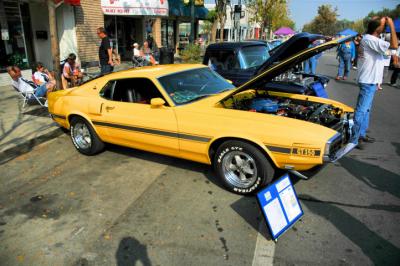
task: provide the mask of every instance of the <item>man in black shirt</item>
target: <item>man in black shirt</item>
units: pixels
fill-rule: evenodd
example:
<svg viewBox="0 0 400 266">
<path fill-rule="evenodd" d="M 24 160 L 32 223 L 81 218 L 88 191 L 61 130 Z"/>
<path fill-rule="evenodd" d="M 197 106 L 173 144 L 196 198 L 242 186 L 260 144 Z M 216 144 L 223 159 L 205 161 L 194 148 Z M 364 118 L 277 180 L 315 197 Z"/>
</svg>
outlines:
<svg viewBox="0 0 400 266">
<path fill-rule="evenodd" d="M 99 48 L 99 56 L 101 71 L 101 75 L 108 74 L 106 73 L 110 73 L 113 71 L 112 50 L 111 46 L 110 41 L 104 28 L 102 27 L 101 27 L 97 29 L 97 33 L 98 35 L 101 39 L 101 44 Z"/>
</svg>

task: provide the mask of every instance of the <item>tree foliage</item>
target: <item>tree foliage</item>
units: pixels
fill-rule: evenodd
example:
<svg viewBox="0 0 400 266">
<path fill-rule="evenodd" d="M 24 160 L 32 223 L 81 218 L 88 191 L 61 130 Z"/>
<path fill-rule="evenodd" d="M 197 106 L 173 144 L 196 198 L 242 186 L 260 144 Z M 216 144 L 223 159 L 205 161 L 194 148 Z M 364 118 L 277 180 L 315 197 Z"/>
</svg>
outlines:
<svg viewBox="0 0 400 266">
<path fill-rule="evenodd" d="M 261 32 L 268 30 L 270 33 L 274 31 L 283 26 L 294 28 L 295 24 L 293 20 L 289 16 L 288 0 L 267 0 L 269 1 L 261 0 L 247 0 L 247 7 L 250 12 L 250 21 L 254 23 L 258 23 L 261 28 Z"/>
<path fill-rule="evenodd" d="M 318 7 L 318 13 L 316 17 L 309 23 L 304 25 L 303 30 L 304 31 L 308 32 L 321 34 L 326 35 L 334 35 L 336 32 L 336 28 L 335 26 L 337 22 L 338 13 L 337 12 L 337 7 L 333 8 L 331 5 L 327 4 L 328 5 L 322 5 Z"/>
</svg>

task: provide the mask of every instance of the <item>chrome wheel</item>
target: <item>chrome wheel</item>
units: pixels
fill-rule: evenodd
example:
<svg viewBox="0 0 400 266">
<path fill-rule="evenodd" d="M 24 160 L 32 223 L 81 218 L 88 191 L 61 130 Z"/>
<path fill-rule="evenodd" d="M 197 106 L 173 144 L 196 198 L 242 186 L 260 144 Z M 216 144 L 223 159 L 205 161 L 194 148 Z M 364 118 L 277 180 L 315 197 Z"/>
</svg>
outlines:
<svg viewBox="0 0 400 266">
<path fill-rule="evenodd" d="M 91 147 L 91 143 L 92 141 L 90 132 L 86 124 L 81 122 L 79 122 L 74 125 L 72 133 L 73 135 L 73 140 L 76 145 L 81 149 L 88 149 Z"/>
<path fill-rule="evenodd" d="M 222 162 L 222 166 L 223 173 L 228 182 L 237 187 L 243 188 L 247 188 L 253 184 L 256 180 L 257 176 L 257 169 L 255 161 L 249 154 L 239 151 L 231 151 L 223 158 Z"/>
</svg>

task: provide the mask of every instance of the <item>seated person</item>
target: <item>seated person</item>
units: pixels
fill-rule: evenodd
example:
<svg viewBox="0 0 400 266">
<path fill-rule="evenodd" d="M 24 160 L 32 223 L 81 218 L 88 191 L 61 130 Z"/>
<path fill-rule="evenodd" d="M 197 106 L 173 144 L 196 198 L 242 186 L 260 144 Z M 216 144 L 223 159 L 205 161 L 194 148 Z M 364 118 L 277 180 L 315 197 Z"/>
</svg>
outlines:
<svg viewBox="0 0 400 266">
<path fill-rule="evenodd" d="M 81 71 L 80 72 L 80 67 L 78 63 L 76 63 L 76 55 L 72 52 L 67 58 L 62 70 L 62 84 L 64 89 L 70 88 L 74 87 L 79 84 L 79 83 L 82 79 L 83 75 Z"/>
<path fill-rule="evenodd" d="M 118 53 L 116 48 L 115 47 L 112 51 L 112 59 L 114 66 L 117 66 L 121 64 L 121 58 L 119 54 Z"/>
<path fill-rule="evenodd" d="M 141 51 L 139 49 L 139 45 L 138 43 L 134 43 L 133 46 L 133 55 L 132 60 L 134 67 L 144 66 L 143 65 L 144 58 L 141 55 Z"/>
<path fill-rule="evenodd" d="M 152 51 L 149 46 L 148 40 L 143 43 L 143 46 L 140 52 L 141 52 L 140 55 L 145 59 L 146 65 L 155 65 L 156 63 L 156 62 L 153 56 Z"/>
<path fill-rule="evenodd" d="M 48 83 L 52 83 L 53 87 L 55 86 L 55 81 L 53 76 L 44 66 L 41 62 L 37 62 L 35 65 L 36 72 L 34 72 L 32 79 L 37 86 L 41 86 L 43 84 Z"/>
<path fill-rule="evenodd" d="M 29 81 L 23 78 L 21 72 L 20 68 L 17 66 L 11 66 L 7 68 L 8 75 L 9 74 L 12 79 L 12 86 L 20 92 L 23 93 L 34 93 L 36 97 L 45 97 L 47 96 L 47 92 L 52 90 L 54 87 L 55 82 L 51 82 L 45 83 L 39 86 L 37 86 L 31 81 Z"/>
</svg>

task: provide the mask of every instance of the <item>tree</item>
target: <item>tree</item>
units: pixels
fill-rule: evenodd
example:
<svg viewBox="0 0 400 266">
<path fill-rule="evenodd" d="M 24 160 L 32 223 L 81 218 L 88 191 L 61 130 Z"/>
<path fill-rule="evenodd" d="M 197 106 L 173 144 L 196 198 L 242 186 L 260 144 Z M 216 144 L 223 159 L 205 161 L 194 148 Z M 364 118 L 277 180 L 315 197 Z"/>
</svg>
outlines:
<svg viewBox="0 0 400 266">
<path fill-rule="evenodd" d="M 220 27 L 220 38 L 219 38 L 221 42 L 224 40 L 224 28 L 226 20 L 226 12 L 227 0 L 215 0 L 216 8 L 216 16 L 217 16 Z"/>
<path fill-rule="evenodd" d="M 357 20 L 352 23 L 352 27 L 351 28 L 361 34 L 365 32 L 366 30 L 365 26 L 364 25 L 364 19 L 360 19 L 358 20 Z"/>
<path fill-rule="evenodd" d="M 204 29 L 208 36 L 208 40 L 212 43 L 214 43 L 215 42 L 217 29 L 218 24 L 218 20 L 217 13 L 215 9 L 211 10 L 210 10 L 204 23 Z M 211 34 L 211 39 L 210 37 Z"/>
<path fill-rule="evenodd" d="M 327 4 L 328 5 L 322 5 L 318 7 L 318 13 L 316 17 L 309 23 L 304 25 L 303 30 L 304 31 L 326 35 L 334 35 L 337 31 L 336 24 L 338 15 L 337 12 L 337 8 L 333 8 L 331 5 Z"/>
<path fill-rule="evenodd" d="M 251 14 L 250 19 L 251 22 L 260 24 L 261 28 L 261 33 L 268 29 L 270 36 L 273 31 L 283 26 L 294 28 L 294 23 L 289 17 L 288 0 L 248 0 L 248 8 Z"/>
</svg>

